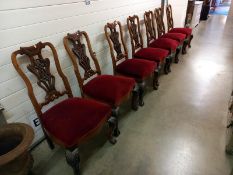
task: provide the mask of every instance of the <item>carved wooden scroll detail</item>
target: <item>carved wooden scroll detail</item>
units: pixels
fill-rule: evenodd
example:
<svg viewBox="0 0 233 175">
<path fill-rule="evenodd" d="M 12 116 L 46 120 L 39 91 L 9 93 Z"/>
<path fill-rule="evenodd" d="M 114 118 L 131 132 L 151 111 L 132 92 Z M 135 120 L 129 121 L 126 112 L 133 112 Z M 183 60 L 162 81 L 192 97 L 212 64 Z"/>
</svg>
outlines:
<svg viewBox="0 0 233 175">
<path fill-rule="evenodd" d="M 156 10 L 155 8 L 154 14 L 156 19 L 157 25 L 158 36 L 160 37 L 161 36 L 164 34 L 165 34 L 165 28 L 163 20 L 162 9 L 161 8 L 157 8 Z"/>
<path fill-rule="evenodd" d="M 151 41 L 153 40 L 156 39 L 156 34 L 154 24 L 153 12 L 151 11 L 147 11 L 149 12 L 145 12 L 144 15 L 144 20 L 146 28 L 146 31 L 148 46 L 150 42 Z"/>
<path fill-rule="evenodd" d="M 119 39 L 120 37 L 120 35 L 116 28 L 117 27 L 117 23 L 115 22 L 113 23 L 107 23 L 107 27 L 108 27 L 110 31 L 110 35 L 109 36 L 113 44 L 113 47 L 115 51 L 117 54 L 116 58 L 118 59 L 116 61 L 120 60 L 124 58 L 125 58 L 125 56 L 122 51 L 122 46 Z"/>
<path fill-rule="evenodd" d="M 140 34 L 139 32 L 141 31 L 137 31 L 140 29 L 138 29 L 138 25 L 141 25 L 138 23 L 137 16 L 136 15 L 128 17 L 128 27 L 132 37 L 133 42 L 134 40 L 135 49 L 142 47 L 142 44 L 140 42 Z"/>
<path fill-rule="evenodd" d="M 173 16 L 172 12 L 172 8 L 170 4 L 166 7 L 167 24 L 168 26 L 168 31 L 172 29 L 173 28 L 174 28 Z"/>
<path fill-rule="evenodd" d="M 51 74 L 50 69 L 50 60 L 47 58 L 43 58 L 41 51 L 46 46 L 42 43 L 40 42 L 35 45 L 36 46 L 26 47 L 22 47 L 21 46 L 20 51 L 22 55 L 24 54 L 28 56 L 30 60 L 30 64 L 28 66 L 27 64 L 27 69 L 36 76 L 38 86 L 42 88 L 46 93 L 45 100 L 46 101 L 40 104 L 43 106 L 54 100 L 58 98 L 66 93 L 66 91 L 61 93 L 62 92 L 57 91 L 55 87 L 55 77 Z"/>
<path fill-rule="evenodd" d="M 107 23 L 104 27 L 105 35 L 108 42 L 111 56 L 113 68 L 114 74 L 118 73 L 116 72 L 117 64 L 122 62 L 123 61 L 128 59 L 128 52 L 123 36 L 123 32 L 121 24 L 119 21 L 113 21 L 115 22 Z"/>
<path fill-rule="evenodd" d="M 67 34 L 68 38 L 71 42 L 73 46 L 72 50 L 73 52 L 76 56 L 78 60 L 79 65 L 84 69 L 84 80 L 86 80 L 96 74 L 97 74 L 97 71 L 93 70 L 91 67 L 90 62 L 90 58 L 87 56 L 86 51 L 86 45 L 81 42 L 81 38 L 83 34 L 84 33 L 79 31 L 73 34 Z"/>
</svg>

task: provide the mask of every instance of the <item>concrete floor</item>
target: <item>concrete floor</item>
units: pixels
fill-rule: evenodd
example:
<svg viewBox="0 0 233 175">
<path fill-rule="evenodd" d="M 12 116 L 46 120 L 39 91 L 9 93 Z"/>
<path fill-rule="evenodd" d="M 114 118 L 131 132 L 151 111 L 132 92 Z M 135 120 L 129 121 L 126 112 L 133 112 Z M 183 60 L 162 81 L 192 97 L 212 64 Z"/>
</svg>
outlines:
<svg viewBox="0 0 233 175">
<path fill-rule="evenodd" d="M 233 165 L 233 158 L 225 155 L 226 135 L 227 111 L 228 103 L 233 86 L 233 45 L 233 20 L 227 20 L 227 16 L 212 16 L 205 22 L 201 22 L 194 32 L 195 37 L 192 43 L 192 47 L 185 56 L 181 55 L 179 64 L 172 64 L 172 74 L 162 76 L 160 80 L 160 87 L 158 91 L 152 91 L 149 87 L 145 97 L 145 106 L 136 112 L 128 110 L 127 103 L 121 112 L 120 123 L 121 134 L 116 145 L 113 146 L 105 140 L 104 129 L 100 134 L 80 148 L 81 154 L 81 167 L 82 175 L 229 175 Z M 63 149 L 57 148 L 53 151 L 49 150 L 48 145 L 44 142 L 32 152 L 36 163 L 33 170 L 35 175 L 72 175 L 72 171 L 65 161 Z"/>
</svg>

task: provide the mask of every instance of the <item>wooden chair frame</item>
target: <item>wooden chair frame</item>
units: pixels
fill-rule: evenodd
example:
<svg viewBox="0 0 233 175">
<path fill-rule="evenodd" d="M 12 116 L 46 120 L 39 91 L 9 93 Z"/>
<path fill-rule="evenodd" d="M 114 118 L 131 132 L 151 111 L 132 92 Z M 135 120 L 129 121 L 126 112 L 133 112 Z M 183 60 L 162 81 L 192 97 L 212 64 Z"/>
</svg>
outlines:
<svg viewBox="0 0 233 175">
<path fill-rule="evenodd" d="M 105 35 L 109 45 L 110 49 L 111 56 L 113 65 L 113 69 L 115 74 L 120 74 L 116 72 L 116 70 L 117 62 L 122 61 L 124 58 L 125 60 L 129 59 L 128 56 L 128 52 L 123 36 L 123 32 L 121 23 L 119 21 L 115 21 L 111 23 L 107 23 L 104 28 L 105 32 Z M 144 92 L 144 88 L 145 80 L 143 79 L 136 79 L 139 89 L 139 105 L 142 106 L 144 105 L 143 96 Z M 158 80 L 158 70 L 155 70 L 154 73 L 153 84 L 153 88 L 156 89 L 157 89 L 159 85 Z M 123 50 L 125 51 L 122 51 L 122 47 L 120 43 L 121 40 L 121 42 L 123 46 Z M 119 32 L 118 33 L 117 31 L 117 27 L 118 29 Z M 120 32 L 120 40 L 119 38 L 119 34 Z M 110 31 L 110 35 L 109 33 L 108 31 Z"/>
<path fill-rule="evenodd" d="M 97 59 L 96 54 L 93 50 L 91 44 L 88 34 L 84 31 L 78 31 L 70 35 L 69 32 L 63 39 L 64 46 L 71 60 L 77 80 L 78 81 L 82 96 L 88 98 L 92 98 L 83 92 L 83 89 L 84 81 L 87 80 L 93 76 L 97 75 L 101 75 L 101 72 L 99 64 Z M 119 107 L 117 106 L 112 106 L 112 115 L 115 119 L 116 123 L 115 129 L 113 131 L 113 136 L 117 137 L 118 135 L 119 137 L 120 133 L 118 126 L 118 115 Z M 134 89 L 132 93 L 133 96 L 132 101 L 132 108 L 135 110 L 139 109 L 138 108 L 138 94 L 137 90 Z M 95 68 L 95 70 L 92 69 L 90 63 L 90 58 L 86 55 L 85 50 L 86 47 L 80 39 L 84 38 L 87 44 L 87 47 L 92 60 L 93 60 Z M 84 69 L 85 73 L 83 78 L 80 73 L 78 64 Z M 70 44 L 71 42 L 73 47 L 71 50 L 69 42 Z M 123 99 L 123 101 L 128 98 L 128 96 Z M 77 55 L 75 55 L 75 50 L 77 51 Z M 103 101 L 101 101 L 105 103 L 107 102 Z"/>
<path fill-rule="evenodd" d="M 11 57 L 13 65 L 20 76 L 24 81 L 28 91 L 28 95 L 32 103 L 38 117 L 40 121 L 43 113 L 42 108 L 46 105 L 64 95 L 68 95 L 68 98 L 74 98 L 67 78 L 62 71 L 56 50 L 52 44 L 48 42 L 44 43 L 40 42 L 35 45 L 28 47 L 22 47 L 18 50 L 12 53 Z M 51 135 L 48 134 L 44 128 L 41 121 L 43 131 L 46 139 L 51 149 L 55 148 L 52 140 L 59 145 L 66 148 L 66 158 L 67 162 L 73 169 L 75 175 L 80 175 L 80 167 L 79 169 L 80 159 L 78 149 L 78 144 L 71 148 L 68 148 L 62 143 Z M 29 79 L 25 73 L 22 69 L 18 62 L 18 55 L 24 56 L 23 55 L 27 56 L 31 63 L 27 65 L 27 69 L 36 76 L 38 86 L 42 88 L 46 92 L 45 101 L 41 103 L 39 103 L 34 93 L 32 84 Z M 55 77 L 51 74 L 50 69 L 50 62 L 49 58 L 44 58 L 42 54 L 42 49 L 45 49 L 45 47 L 49 47 L 52 51 L 53 57 L 58 74 L 60 76 L 65 87 L 65 90 L 61 92 L 55 88 Z M 80 139 L 80 142 L 83 142 L 93 135 L 99 131 L 99 128 L 96 128 L 87 135 Z M 109 127 L 111 128 L 109 132 L 109 136 L 111 135 L 110 131 L 111 132 L 115 126 L 115 121 L 113 117 L 108 120 Z M 109 140 L 112 144 L 110 136 Z"/>
<path fill-rule="evenodd" d="M 174 28 L 174 24 L 173 17 L 172 8 L 170 4 L 166 6 L 166 10 L 167 22 L 168 31 Z"/>
<path fill-rule="evenodd" d="M 160 37 L 165 34 L 166 34 L 165 27 L 162 14 L 162 9 L 160 8 L 155 8 L 154 12 L 154 16 L 157 24 L 157 27 L 158 37 Z"/>
<path fill-rule="evenodd" d="M 65 36 L 63 40 L 64 46 L 70 58 L 73 65 L 74 70 L 81 92 L 81 94 L 84 98 L 85 94 L 83 92 L 83 86 L 86 80 L 87 80 L 93 76 L 97 75 L 101 75 L 101 70 L 97 59 L 96 54 L 93 50 L 88 35 L 85 31 L 78 31 L 72 34 L 67 34 L 67 36 Z M 81 76 L 77 60 L 77 56 L 75 55 L 73 50 L 70 49 L 69 42 L 71 42 L 73 46 L 78 42 L 81 47 L 82 45 L 81 38 L 84 37 L 86 41 L 89 54 L 90 54 L 92 60 L 93 60 L 95 68 L 95 70 L 93 70 L 90 64 L 90 61 L 89 57 L 86 56 L 86 53 L 82 53 L 84 54 L 80 57 L 79 58 L 79 63 L 85 72 L 83 77 Z"/>
<path fill-rule="evenodd" d="M 31 101 L 39 118 L 41 117 L 42 113 L 41 111 L 43 107 L 44 106 L 58 98 L 66 94 L 71 98 L 73 97 L 71 89 L 67 78 L 62 71 L 61 68 L 56 50 L 52 44 L 48 42 L 43 43 L 39 42 L 34 46 L 26 47 L 22 47 L 18 50 L 12 53 L 12 61 L 13 65 L 17 71 L 24 81 L 28 90 L 28 94 Z M 34 93 L 32 84 L 27 76 L 23 71 L 19 65 L 17 61 L 17 56 L 20 55 L 26 55 L 29 57 L 31 64 L 31 69 L 28 65 L 27 67 L 29 70 L 31 72 L 37 76 L 33 71 L 34 65 L 38 66 L 37 65 L 35 61 L 34 56 L 39 55 L 39 59 L 44 59 L 48 64 L 48 69 L 49 67 L 49 58 L 45 59 L 43 58 L 41 54 L 41 50 L 45 48 L 47 46 L 52 50 L 53 56 L 55 63 L 56 68 L 60 77 L 61 77 L 66 90 L 66 91 L 61 92 L 61 93 L 54 89 L 55 81 L 53 80 L 51 86 L 53 86 L 54 91 L 52 91 L 48 90 L 43 87 L 41 87 L 43 82 L 42 80 L 38 79 L 38 84 L 41 88 L 45 90 L 47 98 L 46 98 L 44 102 L 40 103 L 37 100 Z M 52 78 L 50 79 L 54 79 L 54 77 L 50 72 L 50 70 L 47 70 L 48 76 Z M 38 65 L 40 69 L 43 69 L 42 65 Z"/>
<path fill-rule="evenodd" d="M 157 25 L 158 38 L 165 34 L 166 34 L 165 27 L 162 14 L 162 9 L 160 8 L 155 8 L 154 13 L 154 15 Z M 174 58 L 174 62 L 177 63 L 179 62 L 179 58 L 178 57 L 180 52 L 183 45 L 183 43 L 181 43 L 176 50 Z M 153 12 L 149 12 L 151 13 L 153 14 Z"/>
<path fill-rule="evenodd" d="M 151 10 L 144 12 L 144 20 L 146 28 L 147 43 L 149 47 L 149 44 L 157 39 L 156 35 L 155 24 L 155 16 Z M 169 61 L 169 65 L 167 69 L 169 70 L 165 71 L 166 74 L 172 71 L 170 67 L 173 59 L 178 60 L 178 56 L 180 52 L 180 48 L 177 48 L 175 52 L 173 52 L 170 48 L 169 53 L 170 51 Z M 157 20 L 157 25 L 158 39 L 161 35 L 161 31 L 162 33 L 163 28 L 165 28 L 160 18 L 158 22 Z"/>
<path fill-rule="evenodd" d="M 174 28 L 174 24 L 173 15 L 172 8 L 171 4 L 168 4 L 166 7 L 166 11 L 167 23 L 168 31 L 169 31 Z M 185 43 L 185 47 L 183 47 L 182 52 L 184 55 L 186 52 L 186 48 L 188 45 L 190 49 L 191 47 L 191 42 L 193 38 L 193 34 L 192 34 L 187 38 L 186 39 L 184 45 Z"/>
<path fill-rule="evenodd" d="M 154 20 L 154 16 L 152 11 L 146 11 L 144 14 L 144 19 L 146 31 L 147 41 L 147 47 L 149 47 L 150 42 L 154 40 L 156 40 L 157 36 L 156 38 L 156 32 Z"/>
<path fill-rule="evenodd" d="M 106 38 L 108 42 L 110 48 L 110 52 L 112 60 L 114 74 L 117 74 L 115 70 L 116 70 L 117 63 L 123 60 L 123 59 L 127 60 L 128 58 L 128 51 L 125 43 L 123 39 L 123 33 L 121 27 L 122 29 L 121 23 L 119 21 L 115 21 L 112 23 L 107 23 L 104 28 Z M 122 49 L 121 45 L 119 41 L 119 38 L 114 38 L 114 42 L 117 43 L 114 45 L 108 33 L 108 28 L 112 34 L 112 32 L 116 32 L 116 28 L 117 26 L 119 27 L 120 35 L 120 40 L 123 46 L 124 51 L 122 51 Z M 117 45 L 119 46 L 114 46 Z M 117 55 L 114 54 L 116 53 Z"/>
<path fill-rule="evenodd" d="M 143 39 L 141 34 L 140 23 L 139 17 L 136 15 L 132 16 L 129 16 L 127 19 L 127 25 L 129 32 L 131 41 L 132 53 L 132 57 L 135 54 L 137 49 L 142 49 L 144 47 L 143 44 Z"/>
<path fill-rule="evenodd" d="M 11 57 L 13 65 L 18 73 L 24 81 L 28 91 L 28 95 L 31 101 L 37 115 L 40 121 L 42 114 L 42 108 L 46 105 L 64 95 L 67 94 L 69 98 L 72 98 L 73 96 L 69 83 L 67 78 L 62 71 L 59 61 L 57 53 L 54 47 L 51 43 L 47 42 L 44 43 L 40 42 L 34 46 L 26 47 L 22 47 L 18 50 L 14 52 L 13 52 Z M 30 60 L 31 64 L 27 66 L 28 70 L 34 74 L 37 78 L 38 80 L 37 84 L 46 92 L 45 102 L 39 103 L 35 96 L 31 82 L 18 63 L 17 58 L 18 55 L 27 55 L 27 56 Z M 47 46 L 51 49 L 55 63 L 55 65 L 59 75 L 62 79 L 63 83 L 65 87 L 65 91 L 61 92 L 57 91 L 55 87 L 55 77 L 51 74 L 49 69 L 50 65 L 50 62 L 48 58 L 44 59 L 41 53 L 41 50 L 45 48 Z M 46 132 L 42 126 L 47 142 L 51 149 L 55 148 L 51 140 L 48 136 Z M 36 73 L 38 69 L 45 70 L 47 74 L 48 75 L 44 74 L 43 77 L 39 77 L 39 74 Z M 34 56 L 38 56 L 39 60 L 43 64 L 39 64 L 39 62 L 36 62 Z M 49 83 L 49 81 L 45 81 L 43 80 L 47 78 L 51 79 Z M 53 140 L 52 136 L 50 136 Z M 37 66 L 37 68 L 34 67 Z M 60 144 L 62 143 L 57 143 Z"/>
<path fill-rule="evenodd" d="M 134 55 L 137 49 L 142 49 L 143 47 L 143 40 L 141 32 L 140 23 L 139 17 L 136 15 L 132 15 L 134 16 L 129 16 L 127 19 L 127 26 L 129 31 L 131 42 L 132 51 L 132 55 Z M 151 21 L 152 25 L 145 22 L 146 28 L 147 43 L 147 47 L 149 46 L 150 42 L 156 39 L 156 31 L 154 26 L 154 20 Z M 167 57 L 165 62 L 157 64 L 158 69 L 157 71 L 159 75 L 162 68 L 162 66 L 165 73 L 165 74 L 169 74 L 167 73 L 170 72 L 170 57 Z M 146 21 L 147 17 L 148 16 L 144 15 L 144 21 Z M 150 14 L 152 14 L 151 16 L 153 19 L 153 13 Z M 149 13 L 148 15 L 150 15 Z"/>
<path fill-rule="evenodd" d="M 84 84 L 84 80 L 86 80 L 92 76 L 94 76 L 94 74 L 88 77 L 83 76 L 85 77 L 83 78 L 81 77 L 77 61 L 77 55 L 75 55 L 73 51 L 74 47 L 71 51 L 69 44 L 70 41 L 73 45 L 73 48 L 75 43 L 75 42 L 79 42 L 81 45 L 82 43 L 80 39 L 83 37 L 85 38 L 92 61 L 93 60 L 96 70 L 96 72 L 94 69 L 94 73 L 95 71 L 97 75 L 101 75 L 101 72 L 99 64 L 97 59 L 96 54 L 93 50 L 91 44 L 88 34 L 84 31 L 78 31 L 78 32 L 71 34 L 66 34 L 68 35 L 64 37 L 63 42 L 66 50 L 73 64 L 75 73 L 78 81 L 80 85 L 80 89 L 82 90 Z M 136 101 L 135 101 L 132 106 L 134 106 L 133 109 L 137 109 L 136 100 L 137 102 L 137 100 L 135 96 L 134 98 Z M 87 95 L 82 92 L 82 95 L 89 98 Z M 88 58 L 85 54 L 87 60 L 89 60 L 89 56 Z M 113 64 L 114 69 L 116 65 L 117 64 Z M 114 109 L 118 109 L 118 107 L 114 107 Z M 83 61 L 83 58 L 80 59 Z M 89 70 L 84 70 L 87 71 Z M 117 61 L 119 61 L 118 59 Z M 114 113 L 116 113 L 115 111 Z M 125 48 L 126 50 L 126 47 Z M 136 96 L 136 93 L 135 94 Z M 134 94 L 133 95 L 134 97 Z"/>
</svg>

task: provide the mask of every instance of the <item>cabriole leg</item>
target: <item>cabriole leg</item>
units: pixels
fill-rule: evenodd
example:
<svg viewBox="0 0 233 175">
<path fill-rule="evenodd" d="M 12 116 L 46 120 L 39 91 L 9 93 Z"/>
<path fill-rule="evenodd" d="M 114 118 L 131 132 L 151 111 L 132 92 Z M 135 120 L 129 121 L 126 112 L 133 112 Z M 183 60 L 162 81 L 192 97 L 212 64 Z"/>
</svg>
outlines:
<svg viewBox="0 0 233 175">
<path fill-rule="evenodd" d="M 193 35 L 191 35 L 188 43 L 189 48 L 191 48 L 191 42 L 193 38 Z"/>
<path fill-rule="evenodd" d="M 139 99 L 139 88 L 136 86 L 132 92 L 132 109 L 136 111 L 137 109 L 138 111 Z"/>
<path fill-rule="evenodd" d="M 153 89 L 156 90 L 158 89 L 159 85 L 159 79 L 158 81 L 159 77 L 159 69 L 157 69 L 154 71 L 153 84 Z"/>
<path fill-rule="evenodd" d="M 76 149 L 72 150 L 66 150 L 65 154 L 66 156 L 66 160 L 69 166 L 71 166 L 73 170 L 74 174 L 75 175 L 80 175 L 80 160 L 79 151 L 77 147 Z"/>
<path fill-rule="evenodd" d="M 117 122 L 115 117 L 111 117 L 108 121 L 109 130 L 108 131 L 108 139 L 111 144 L 115 144 L 117 141 L 114 136 L 114 132 L 116 128 L 116 122 Z"/>
<path fill-rule="evenodd" d="M 176 51 L 175 55 L 175 59 L 174 62 L 177 63 L 179 62 L 179 54 L 181 49 L 179 48 L 177 48 Z"/>
<path fill-rule="evenodd" d="M 52 141 L 47 134 L 44 129 L 42 129 L 46 140 L 48 145 L 51 150 L 53 150 L 55 147 Z"/>
<path fill-rule="evenodd" d="M 140 106 L 144 106 L 144 90 L 145 84 L 143 81 L 142 83 L 138 83 L 139 89 L 139 104 Z"/>
<path fill-rule="evenodd" d="M 113 133 L 115 137 L 118 137 L 120 135 L 120 131 L 118 125 L 118 121 L 119 111 L 119 107 L 115 107 L 117 108 L 112 109 L 112 115 L 115 119 L 115 127 Z"/>
<path fill-rule="evenodd" d="M 166 60 L 164 68 L 164 73 L 167 74 L 171 72 L 171 67 L 170 69 L 171 65 L 174 55 L 171 55 L 167 57 Z"/>
<path fill-rule="evenodd" d="M 170 73 L 168 71 L 169 63 L 170 65 L 170 60 L 167 56 L 164 66 L 164 73 L 166 74 Z"/>
<path fill-rule="evenodd" d="M 188 41 L 185 40 L 182 47 L 182 54 L 186 54 L 188 52 L 186 50 L 188 45 Z"/>
<path fill-rule="evenodd" d="M 168 68 L 168 73 L 172 72 L 171 71 L 171 67 L 172 61 L 175 56 L 175 54 L 172 54 L 169 58 L 168 56 L 169 61 Z"/>
</svg>

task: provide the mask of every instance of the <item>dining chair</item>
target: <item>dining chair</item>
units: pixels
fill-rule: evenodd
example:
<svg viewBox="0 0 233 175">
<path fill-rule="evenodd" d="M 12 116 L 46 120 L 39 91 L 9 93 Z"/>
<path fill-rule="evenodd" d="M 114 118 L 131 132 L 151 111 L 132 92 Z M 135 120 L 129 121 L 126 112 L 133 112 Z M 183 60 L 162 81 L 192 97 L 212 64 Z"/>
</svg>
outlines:
<svg viewBox="0 0 233 175">
<path fill-rule="evenodd" d="M 95 100 L 78 98 L 73 96 L 68 80 L 61 68 L 55 47 L 49 42 L 40 42 L 35 45 L 27 47 L 20 47 L 20 49 L 12 53 L 11 59 L 14 67 L 25 83 L 29 97 L 42 126 L 43 131 L 50 148 L 54 149 L 54 143 L 64 148 L 67 162 L 73 169 L 75 175 L 80 175 L 80 165 L 79 146 L 86 140 L 98 133 L 98 132 L 106 122 L 109 124 L 108 139 L 112 144 L 116 143 L 115 139 L 113 136 L 113 132 L 116 126 L 115 118 L 111 116 L 111 107 L 106 104 Z M 39 101 L 37 95 L 33 92 L 37 84 L 42 89 L 44 93 L 42 93 L 43 101 Z M 56 75 L 51 73 L 51 64 L 50 59 L 53 59 L 57 73 Z M 59 82 L 64 86 L 63 90 L 59 90 L 56 86 L 56 81 L 59 76 Z M 52 53 L 52 56 L 45 56 L 47 52 Z M 31 76 L 35 77 L 37 82 L 34 82 Z M 26 63 L 26 71 L 22 68 Z M 64 97 L 68 95 L 68 98 Z"/>
</svg>

